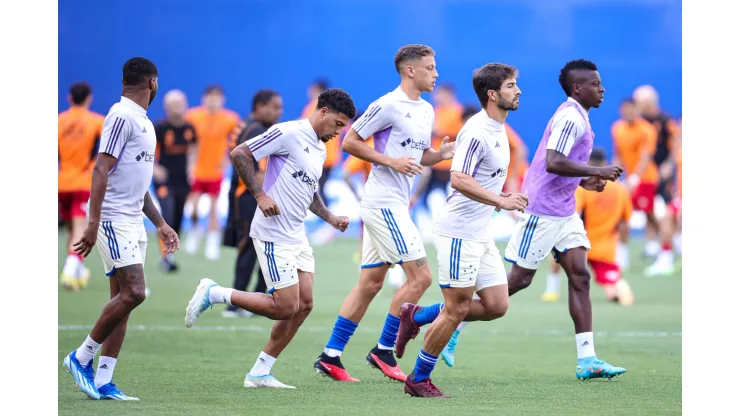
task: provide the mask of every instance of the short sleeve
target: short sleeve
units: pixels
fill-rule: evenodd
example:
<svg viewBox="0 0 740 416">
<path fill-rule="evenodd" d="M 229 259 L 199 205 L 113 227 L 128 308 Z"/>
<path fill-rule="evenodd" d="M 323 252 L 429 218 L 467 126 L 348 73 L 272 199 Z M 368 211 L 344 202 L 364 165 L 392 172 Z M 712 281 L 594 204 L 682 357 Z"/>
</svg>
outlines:
<svg viewBox="0 0 740 416">
<path fill-rule="evenodd" d="M 377 132 L 383 130 L 392 125 L 392 116 L 393 110 L 389 104 L 381 104 L 376 102 L 370 106 L 358 120 L 352 124 L 352 128 L 363 140 L 367 140 L 371 136 Z"/>
<path fill-rule="evenodd" d="M 549 139 L 548 138 L 547 149 L 556 151 L 565 155 L 568 155 L 578 139 L 585 133 L 585 129 L 583 119 L 577 112 L 577 110 L 566 109 L 557 114 L 553 122 Z"/>
<path fill-rule="evenodd" d="M 254 156 L 254 160 L 258 161 L 270 155 L 275 154 L 285 153 L 284 142 L 284 134 L 278 127 L 273 127 L 264 133 L 246 141 L 246 144 Z"/>
<path fill-rule="evenodd" d="M 470 175 L 474 172 L 476 166 L 485 154 L 486 150 L 485 140 L 476 138 L 475 132 L 464 132 L 458 136 L 456 149 L 452 160 L 451 171 L 456 171 Z"/>
<path fill-rule="evenodd" d="M 132 120 L 128 117 L 122 114 L 113 113 L 106 117 L 104 123 L 99 148 L 99 153 L 106 153 L 116 158 L 120 157 L 122 150 L 129 139 L 133 131 L 132 124 Z"/>
</svg>

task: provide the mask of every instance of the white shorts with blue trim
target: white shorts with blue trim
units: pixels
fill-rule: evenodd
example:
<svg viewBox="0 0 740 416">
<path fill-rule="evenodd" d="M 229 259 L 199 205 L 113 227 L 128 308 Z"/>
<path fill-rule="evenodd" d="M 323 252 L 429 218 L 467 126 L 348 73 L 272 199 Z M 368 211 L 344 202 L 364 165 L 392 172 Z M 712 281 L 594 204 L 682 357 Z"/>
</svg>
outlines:
<svg viewBox="0 0 740 416">
<path fill-rule="evenodd" d="M 292 245 L 267 242 L 254 238 L 252 239 L 257 253 L 260 266 L 268 289 L 268 293 L 272 293 L 276 290 L 291 286 L 299 282 L 298 271 L 314 273 L 315 265 L 315 261 L 313 255 L 313 250 L 306 238 L 301 244 Z"/>
<path fill-rule="evenodd" d="M 591 248 L 582 220 L 577 214 L 562 218 L 540 216 L 525 212 L 520 215 L 515 230 L 510 239 L 505 252 L 505 260 L 527 269 L 536 270 L 541 262 L 554 250 L 560 253 L 564 253 L 570 249 L 578 247 Z"/>
<path fill-rule="evenodd" d="M 426 257 L 426 254 L 420 234 L 410 216 L 407 208 L 369 208 L 361 207 L 360 214 L 363 224 L 362 268 L 378 267 L 387 264 L 392 266 L 406 262 L 417 260 Z"/>
<path fill-rule="evenodd" d="M 134 222 L 112 221 L 101 221 L 98 229 L 98 233 L 96 245 L 101 256 L 105 272 L 107 276 L 111 276 L 117 268 L 138 264 L 144 265 L 146 256 L 147 243 L 148 239 L 143 221 Z"/>
<path fill-rule="evenodd" d="M 507 275 L 502 259 L 493 239 L 486 243 L 443 236 L 434 232 L 433 238 L 437 254 L 437 261 L 439 269 L 439 283 L 441 288 L 464 288 L 474 286 L 476 292 L 488 287 L 508 284 Z"/>
</svg>

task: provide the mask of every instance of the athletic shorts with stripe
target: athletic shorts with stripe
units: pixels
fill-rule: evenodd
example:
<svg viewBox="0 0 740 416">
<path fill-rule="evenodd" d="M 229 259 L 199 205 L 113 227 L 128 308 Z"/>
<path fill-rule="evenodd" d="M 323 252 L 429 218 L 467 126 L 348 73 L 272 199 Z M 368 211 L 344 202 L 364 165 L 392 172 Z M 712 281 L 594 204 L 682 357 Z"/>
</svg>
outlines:
<svg viewBox="0 0 740 416">
<path fill-rule="evenodd" d="M 367 208 L 361 207 L 360 214 L 363 224 L 363 240 L 361 268 L 371 268 L 381 266 L 385 264 L 394 265 L 416 260 L 426 257 L 426 253 L 418 230 L 411 219 L 407 208 Z"/>
<path fill-rule="evenodd" d="M 441 288 L 464 288 L 474 286 L 476 292 L 488 287 L 508 284 L 507 275 L 500 253 L 493 240 L 486 243 L 442 236 L 434 232 L 433 237 L 437 254 L 437 261 L 439 269 L 439 283 Z"/>
<path fill-rule="evenodd" d="M 144 224 L 143 222 L 101 221 L 98 229 L 98 233 L 96 245 L 103 261 L 104 269 L 107 276 L 111 276 L 117 268 L 138 264 L 144 265 L 146 256 L 147 243 L 148 239 Z"/>
<path fill-rule="evenodd" d="M 276 289 L 282 289 L 293 285 L 299 283 L 298 270 L 314 274 L 315 264 L 312 247 L 309 244 L 307 238 L 300 244 L 289 245 L 263 241 L 253 237 L 253 242 L 269 293 L 273 293 Z"/>
<path fill-rule="evenodd" d="M 514 231 L 508 243 L 505 253 L 505 260 L 527 269 L 536 270 L 541 262 L 554 250 L 560 253 L 564 253 L 570 249 L 578 247 L 583 247 L 589 250 L 591 246 L 586 234 L 582 219 L 575 213 L 568 217 L 559 218 L 539 216 L 525 212 L 520 215 Z"/>
</svg>

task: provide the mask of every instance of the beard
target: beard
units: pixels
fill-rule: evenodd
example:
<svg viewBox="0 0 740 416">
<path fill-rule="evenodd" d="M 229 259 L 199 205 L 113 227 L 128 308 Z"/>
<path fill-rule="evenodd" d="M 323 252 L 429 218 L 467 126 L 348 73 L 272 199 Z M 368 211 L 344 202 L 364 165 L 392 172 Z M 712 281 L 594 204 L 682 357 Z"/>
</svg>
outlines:
<svg viewBox="0 0 740 416">
<path fill-rule="evenodd" d="M 326 143 L 330 141 L 334 136 L 323 136 L 319 139 L 323 142 Z"/>
<path fill-rule="evenodd" d="M 497 101 L 497 105 L 500 109 L 507 110 L 517 110 L 518 108 L 518 103 L 515 103 L 516 99 L 515 97 L 512 101 L 507 101 L 502 97 L 500 97 Z"/>
<path fill-rule="evenodd" d="M 157 91 L 156 89 L 152 89 L 154 90 L 150 90 L 150 96 L 149 103 L 150 105 L 153 101 L 156 95 Z"/>
</svg>

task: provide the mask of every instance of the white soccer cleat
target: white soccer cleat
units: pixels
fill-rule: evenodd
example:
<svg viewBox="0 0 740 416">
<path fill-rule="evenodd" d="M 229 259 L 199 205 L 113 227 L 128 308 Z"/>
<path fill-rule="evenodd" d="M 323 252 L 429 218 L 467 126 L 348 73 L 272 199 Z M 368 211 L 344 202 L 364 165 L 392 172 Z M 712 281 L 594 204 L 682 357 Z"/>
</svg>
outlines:
<svg viewBox="0 0 740 416">
<path fill-rule="evenodd" d="M 210 279 L 205 278 L 200 280 L 200 282 L 186 309 L 185 322 L 185 327 L 190 328 L 205 310 L 212 306 L 209 297 L 211 288 L 218 285 L 217 283 Z"/>
<path fill-rule="evenodd" d="M 284 384 L 280 382 L 274 377 L 272 373 L 260 376 L 253 376 L 248 373 L 245 378 L 244 383 L 244 387 L 249 388 L 276 388 L 295 389 L 296 387 Z"/>
<path fill-rule="evenodd" d="M 669 251 L 664 251 L 659 254 L 655 262 L 646 268 L 644 273 L 646 277 L 667 276 L 674 274 L 675 269 L 673 253 Z"/>
</svg>

